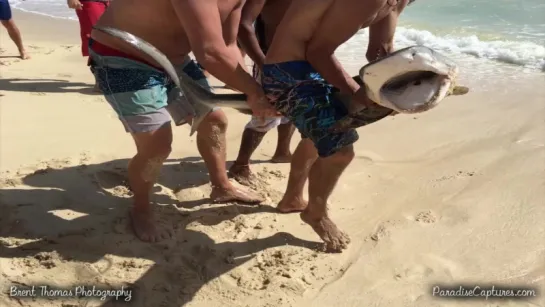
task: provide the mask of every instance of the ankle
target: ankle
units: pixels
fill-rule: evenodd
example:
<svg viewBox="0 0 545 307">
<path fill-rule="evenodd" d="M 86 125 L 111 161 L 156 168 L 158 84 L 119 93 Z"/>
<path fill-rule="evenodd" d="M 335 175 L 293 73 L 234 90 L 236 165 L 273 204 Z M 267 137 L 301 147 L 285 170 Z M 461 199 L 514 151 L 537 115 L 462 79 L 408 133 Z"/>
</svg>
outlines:
<svg viewBox="0 0 545 307">
<path fill-rule="evenodd" d="M 233 187 L 231 183 L 228 179 L 229 178 L 224 178 L 226 179 L 212 180 L 211 179 L 211 183 L 212 189 L 221 190 L 231 190 Z"/>
<path fill-rule="evenodd" d="M 308 221 L 319 221 L 323 219 L 328 217 L 327 212 L 321 212 L 323 211 L 318 212 L 314 210 L 310 209 L 309 210 L 310 206 L 307 206 L 301 213 L 301 218 Z"/>
<path fill-rule="evenodd" d="M 243 161 L 235 160 L 231 168 L 249 168 L 250 162 L 248 161 Z"/>
<path fill-rule="evenodd" d="M 136 213 L 143 213 L 150 212 L 152 211 L 151 204 L 149 200 L 150 199 L 134 199 L 133 204 L 132 211 Z"/>
<path fill-rule="evenodd" d="M 303 202 L 304 200 L 304 198 L 302 194 L 300 195 L 295 195 L 285 194 L 283 198 L 281 199 L 280 203 L 288 203 L 299 202 Z"/>
<path fill-rule="evenodd" d="M 277 149 L 274 154 L 273 156 L 278 157 L 290 156 L 292 155 L 289 149 L 281 149 L 283 150 Z"/>
</svg>

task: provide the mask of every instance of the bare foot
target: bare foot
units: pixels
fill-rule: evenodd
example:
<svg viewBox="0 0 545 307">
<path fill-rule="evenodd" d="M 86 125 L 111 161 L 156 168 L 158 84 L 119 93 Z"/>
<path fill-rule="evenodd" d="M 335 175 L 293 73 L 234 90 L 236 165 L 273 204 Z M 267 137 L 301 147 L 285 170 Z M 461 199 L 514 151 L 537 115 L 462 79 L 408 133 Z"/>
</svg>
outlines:
<svg viewBox="0 0 545 307">
<path fill-rule="evenodd" d="M 214 203 L 221 203 L 235 201 L 246 203 L 255 204 L 263 202 L 264 200 L 261 196 L 254 191 L 250 189 L 243 187 L 236 187 L 232 186 L 231 188 L 227 189 L 215 187 L 212 190 L 210 197 Z"/>
<path fill-rule="evenodd" d="M 347 247 L 350 242 L 348 235 L 343 232 L 326 216 L 317 219 L 311 216 L 305 211 L 300 214 L 302 220 L 306 223 L 309 224 L 325 243 L 326 251 L 331 252 L 342 252 L 342 250 L 347 248 Z"/>
<path fill-rule="evenodd" d="M 283 198 L 279 203 L 277 206 L 277 210 L 282 213 L 286 213 L 301 212 L 306 209 L 308 205 L 307 201 L 301 198 L 298 197 L 294 199 L 289 199 Z"/>
<path fill-rule="evenodd" d="M 292 158 L 291 152 L 286 154 L 276 154 L 271 158 L 270 162 L 273 163 L 290 163 Z"/>
<path fill-rule="evenodd" d="M 20 51 L 20 58 L 24 60 L 29 59 L 30 59 L 30 55 L 24 50 L 22 51 Z"/>
<path fill-rule="evenodd" d="M 149 211 L 132 209 L 130 213 L 132 227 L 134 231 L 136 236 L 141 240 L 147 242 L 155 242 L 172 237 L 172 231 L 169 229 L 156 227 L 156 226 L 153 220 L 153 214 Z"/>
<path fill-rule="evenodd" d="M 254 186 L 257 179 L 257 178 L 251 171 L 249 165 L 240 165 L 234 164 L 230 167 L 229 171 L 229 175 L 235 179 L 238 182 L 243 185 L 248 186 Z"/>
</svg>

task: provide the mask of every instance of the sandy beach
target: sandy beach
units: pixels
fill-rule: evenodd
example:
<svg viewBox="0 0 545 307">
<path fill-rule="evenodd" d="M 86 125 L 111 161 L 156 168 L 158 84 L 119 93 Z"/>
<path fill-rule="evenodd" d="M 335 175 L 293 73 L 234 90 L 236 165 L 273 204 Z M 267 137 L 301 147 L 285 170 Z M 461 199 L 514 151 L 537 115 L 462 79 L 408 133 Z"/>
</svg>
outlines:
<svg viewBox="0 0 545 307">
<path fill-rule="evenodd" d="M 129 228 L 127 214 L 131 204 L 125 167 L 136 148 L 104 98 L 92 92 L 93 78 L 80 51 L 78 23 L 15 11 L 14 16 L 32 59 L 23 61 L 16 58 L 16 49 L 3 28 L 0 32 L 0 233 L 0 306 L 44 307 L 123 306 L 161 307 L 330 306 L 430 307 L 439 306 L 518 307 L 545 306 L 545 75 L 537 72 L 500 74 L 490 71 L 486 78 L 475 78 L 475 66 L 461 62 L 461 82 L 472 89 L 468 95 L 449 98 L 434 110 L 418 115 L 399 115 L 359 129 L 360 140 L 356 145 L 356 159 L 346 171 L 332 197 L 329 214 L 351 237 L 352 244 L 341 254 L 323 253 L 319 237 L 295 214 L 277 214 L 274 207 L 284 192 L 290 165 L 269 163 L 276 143 L 276 131 L 269 133 L 254 155 L 253 169 L 263 182 L 259 186 L 267 201 L 261 206 L 209 203 L 208 174 L 187 127 L 175 127 L 172 153 L 154 190 L 159 219 L 176 230 L 173 239 L 152 245 L 137 240 Z M 60 289 L 86 285 L 108 288 L 132 288 L 131 302 L 70 297 L 23 298 L 9 296 L 10 286 L 47 285 Z M 514 300 L 455 300 L 431 296 L 433 284 L 521 287 L 537 289 L 542 295 Z M 247 116 L 228 109 L 228 163 L 235 159 Z M 362 64 L 350 66 L 349 72 L 356 73 Z M 293 150 L 300 139 L 297 135 L 293 141 Z"/>
</svg>

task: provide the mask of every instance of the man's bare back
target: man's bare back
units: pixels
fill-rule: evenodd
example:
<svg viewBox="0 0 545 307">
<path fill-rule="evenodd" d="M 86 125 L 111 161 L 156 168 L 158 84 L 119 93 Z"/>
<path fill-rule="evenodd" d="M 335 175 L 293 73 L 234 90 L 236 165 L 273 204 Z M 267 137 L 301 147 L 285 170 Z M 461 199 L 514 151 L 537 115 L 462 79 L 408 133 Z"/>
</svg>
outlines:
<svg viewBox="0 0 545 307">
<path fill-rule="evenodd" d="M 286 12 L 282 20 L 281 24 L 276 27 L 276 31 L 273 39 L 270 44 L 266 59 L 266 63 L 270 63 L 281 62 L 291 60 L 305 60 L 305 55 L 306 43 L 310 40 L 318 24 L 320 19 L 334 0 L 297 0 L 292 3 Z"/>
<path fill-rule="evenodd" d="M 348 8 L 352 0 L 297 0 L 289 7 L 281 24 L 277 27 L 275 37 L 269 49 L 265 63 L 275 63 L 287 61 L 306 60 L 306 50 L 311 39 L 316 36 L 326 37 L 339 35 L 336 31 L 322 31 L 317 34 L 317 30 L 324 29 L 320 27 L 322 20 L 331 8 L 334 2 L 345 2 Z M 396 5 L 402 5 L 404 1 L 388 0 L 377 13 L 367 20 L 360 20 L 359 28 L 366 28 L 382 19 L 389 14 L 394 7 L 388 2 L 396 2 Z M 340 20 L 337 22 L 344 22 Z"/>
<path fill-rule="evenodd" d="M 298 0 L 276 0 L 270 1 L 270 0 L 265 3 L 261 12 L 261 18 L 265 26 L 265 42 L 267 46 L 270 46 L 278 26 L 282 20 L 284 16 L 292 2 L 296 1 Z"/>
<path fill-rule="evenodd" d="M 162 52 L 175 64 L 183 63 L 184 57 L 192 51 L 190 45 L 186 32 L 172 5 L 172 0 L 125 0 L 123 1 L 112 1 L 111 5 L 98 22 L 96 26 L 107 26 L 116 28 L 130 33 L 139 37 L 152 44 Z M 106 45 L 132 55 L 137 56 L 155 64 L 152 59 L 134 49 L 123 42 L 97 31 L 92 31 L 92 38 Z M 227 0 L 223 1 L 219 1 L 218 7 L 221 21 L 225 22 L 233 11 L 242 6 L 245 0 Z"/>
</svg>

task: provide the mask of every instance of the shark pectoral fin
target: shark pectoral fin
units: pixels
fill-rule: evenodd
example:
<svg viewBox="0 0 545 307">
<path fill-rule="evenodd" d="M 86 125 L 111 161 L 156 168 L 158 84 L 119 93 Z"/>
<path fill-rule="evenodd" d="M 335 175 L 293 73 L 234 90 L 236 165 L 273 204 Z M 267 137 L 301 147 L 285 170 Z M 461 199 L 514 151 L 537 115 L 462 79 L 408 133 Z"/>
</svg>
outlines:
<svg viewBox="0 0 545 307">
<path fill-rule="evenodd" d="M 191 124 L 191 129 L 190 136 L 192 136 L 198 129 L 198 128 L 205 118 L 212 110 L 211 108 L 206 105 L 201 103 L 190 103 L 194 110 L 195 111 L 194 116 L 190 124 Z"/>
</svg>

